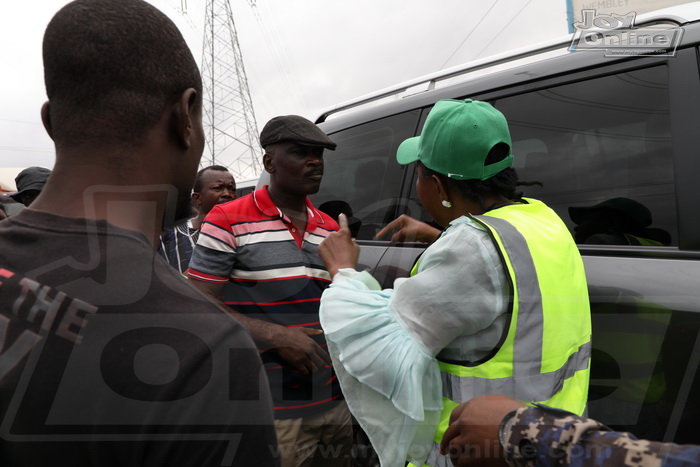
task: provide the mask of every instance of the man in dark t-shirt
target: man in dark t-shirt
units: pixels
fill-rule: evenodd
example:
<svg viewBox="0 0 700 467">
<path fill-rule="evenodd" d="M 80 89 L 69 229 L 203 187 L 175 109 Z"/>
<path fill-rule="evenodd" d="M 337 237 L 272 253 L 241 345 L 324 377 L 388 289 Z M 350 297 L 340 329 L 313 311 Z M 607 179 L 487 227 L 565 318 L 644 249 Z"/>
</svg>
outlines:
<svg viewBox="0 0 700 467">
<path fill-rule="evenodd" d="M 201 112 L 201 79 L 192 56 L 177 28 L 166 16 L 143 0 L 77 0 L 62 8 L 49 23 L 42 43 L 48 100 L 41 109 L 42 120 L 56 147 L 56 163 L 49 181 L 31 206 L 0 224 L 0 466 L 72 466 L 279 466 L 271 399 L 265 372 L 250 335 L 234 318 L 191 285 L 154 252 L 161 230 L 189 217 L 189 194 L 204 145 Z"/>
<path fill-rule="evenodd" d="M 275 443 L 269 394 L 262 366 L 249 334 L 234 319 L 209 302 L 158 255 L 142 234 L 98 220 L 67 218 L 27 208 L 0 225 L 0 416 L 1 420 L 0 465 L 140 466 L 273 465 Z"/>
</svg>

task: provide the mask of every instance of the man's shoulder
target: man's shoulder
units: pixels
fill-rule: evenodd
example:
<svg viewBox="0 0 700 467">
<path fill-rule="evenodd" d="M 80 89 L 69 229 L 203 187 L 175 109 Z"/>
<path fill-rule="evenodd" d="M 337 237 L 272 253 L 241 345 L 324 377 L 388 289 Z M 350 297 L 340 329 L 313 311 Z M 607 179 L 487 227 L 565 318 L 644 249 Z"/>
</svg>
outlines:
<svg viewBox="0 0 700 467">
<path fill-rule="evenodd" d="M 188 282 L 154 250 L 145 237 L 136 232 L 122 229 L 102 221 L 89 225 L 85 219 L 60 218 L 53 215 L 49 220 L 59 220 L 53 226 L 42 222 L 43 213 L 19 216 L 17 221 L 0 226 L 0 250 L 5 251 L 0 261 L 0 271 L 7 271 L 17 278 L 22 279 L 38 293 L 43 289 L 58 291 L 68 299 L 81 301 L 108 313 L 124 313 L 167 314 L 192 312 L 203 313 L 224 313 L 208 300 L 205 295 Z"/>
<path fill-rule="evenodd" d="M 214 206 L 205 218 L 205 222 L 212 222 L 216 223 L 224 221 L 230 225 L 271 219 L 261 209 L 255 197 L 255 191 L 243 197 L 221 204 Z"/>
<path fill-rule="evenodd" d="M 155 251 L 144 235 L 138 232 L 122 228 L 99 219 L 74 218 L 59 216 L 53 214 L 26 209 L 0 224 L 0 250 L 4 253 L 0 265 L 14 267 L 18 271 L 39 279 L 48 278 L 59 283 L 69 282 L 82 283 L 95 275 L 100 283 L 112 278 L 114 272 L 140 270 L 150 267 L 152 257 Z"/>
<path fill-rule="evenodd" d="M 260 210 L 256 207 L 256 203 L 252 192 L 248 195 L 229 201 L 225 203 L 214 206 L 213 211 L 217 209 L 225 213 L 234 213 L 254 209 L 259 211 Z"/>
</svg>

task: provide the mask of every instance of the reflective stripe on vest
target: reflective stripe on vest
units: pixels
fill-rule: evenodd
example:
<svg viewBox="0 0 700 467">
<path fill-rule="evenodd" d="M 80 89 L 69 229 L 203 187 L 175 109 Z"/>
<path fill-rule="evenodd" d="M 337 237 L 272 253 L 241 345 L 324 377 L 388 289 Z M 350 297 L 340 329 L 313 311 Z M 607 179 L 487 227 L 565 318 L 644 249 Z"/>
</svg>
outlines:
<svg viewBox="0 0 700 467">
<path fill-rule="evenodd" d="M 578 371 L 587 369 L 591 350 L 591 341 L 579 347 L 578 351 L 572 354 L 564 365 L 558 370 L 547 373 L 536 373 L 532 371 L 526 371 L 530 365 L 514 364 L 514 374 L 520 374 L 512 377 L 489 379 L 474 377 L 462 377 L 450 373 L 442 372 L 443 396 L 454 401 L 465 401 L 480 395 L 491 394 L 506 394 L 513 398 L 523 401 L 544 401 L 561 390 L 565 380 L 573 376 Z M 521 375 L 528 373 L 527 384 L 523 384 Z M 515 353 L 519 352 L 516 345 Z"/>
<path fill-rule="evenodd" d="M 515 338 L 513 343 L 514 355 L 527 355 L 528 359 L 517 359 L 513 364 L 513 375 L 509 377 L 489 379 L 472 376 L 464 377 L 442 371 L 443 385 L 443 395 L 453 401 L 465 401 L 478 395 L 491 394 L 506 394 L 516 399 L 526 401 L 544 401 L 560 390 L 564 381 L 574 375 L 577 371 L 587 369 L 591 348 L 590 340 L 570 356 L 564 365 L 555 371 L 543 373 L 541 368 L 542 356 L 541 331 L 544 326 L 544 319 L 541 294 L 537 274 L 531 254 L 524 237 L 511 223 L 502 219 L 491 217 L 473 216 L 478 220 L 494 228 L 498 233 L 504 248 L 509 252 L 513 268 L 517 273 L 515 284 L 519 298 Z"/>
<path fill-rule="evenodd" d="M 439 450 L 439 443 L 434 443 L 432 448 L 426 460 L 426 465 L 430 467 L 454 467 L 449 457 L 440 455 Z M 485 458 L 491 457 L 485 454 L 484 455 Z M 494 449 L 495 452 L 495 446 Z"/>
</svg>

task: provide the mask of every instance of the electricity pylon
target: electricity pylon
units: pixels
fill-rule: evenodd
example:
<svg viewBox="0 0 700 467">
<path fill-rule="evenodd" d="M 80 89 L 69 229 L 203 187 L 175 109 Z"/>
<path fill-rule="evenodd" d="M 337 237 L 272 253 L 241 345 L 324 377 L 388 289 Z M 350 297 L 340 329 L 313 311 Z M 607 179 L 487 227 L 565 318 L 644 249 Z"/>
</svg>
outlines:
<svg viewBox="0 0 700 467">
<path fill-rule="evenodd" d="M 203 154 L 201 166 L 217 164 L 227 166 L 236 180 L 243 180 L 255 178 L 261 173 L 261 150 L 259 144 L 259 135 L 241 52 L 229 0 L 207 0 L 205 18 L 202 65 L 204 125 L 208 151 Z"/>
</svg>

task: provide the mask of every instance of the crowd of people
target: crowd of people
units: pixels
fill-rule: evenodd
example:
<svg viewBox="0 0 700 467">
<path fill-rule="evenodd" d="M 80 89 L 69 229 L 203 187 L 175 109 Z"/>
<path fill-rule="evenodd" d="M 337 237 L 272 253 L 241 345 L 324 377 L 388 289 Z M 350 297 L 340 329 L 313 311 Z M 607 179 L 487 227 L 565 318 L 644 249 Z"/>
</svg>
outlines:
<svg viewBox="0 0 700 467">
<path fill-rule="evenodd" d="M 403 141 L 396 156 L 399 163 L 415 165 L 417 195 L 440 229 L 403 215 L 384 227 L 377 236 L 429 243 L 409 275 L 383 291 L 369 272 L 356 270 L 359 252 L 347 214 L 328 215 L 309 201 L 323 180 L 325 150 L 335 150 L 336 142 L 308 119 L 291 114 L 270 119 L 259 136 L 270 184 L 236 200 L 234 178 L 224 166 L 211 166 L 197 171 L 204 146 L 201 75 L 181 34 L 164 14 L 143 0 L 75 0 L 61 9 L 49 23 L 42 42 L 47 100 L 40 112 L 57 151 L 53 171 L 33 166 L 18 174 L 16 200 L 27 208 L 0 222 L 0 465 L 115 466 L 352 466 L 358 428 L 366 433 L 383 466 L 471 464 L 648 465 L 700 463 L 700 449 L 640 441 L 584 418 L 588 388 L 591 341 L 590 311 L 582 259 L 565 223 L 543 203 L 520 194 L 506 117 L 488 103 L 468 99 L 439 101 L 431 111 L 420 136 Z M 574 213 L 582 224 L 601 220 L 599 206 Z M 621 231 L 624 241 L 649 242 L 649 230 Z"/>
</svg>

